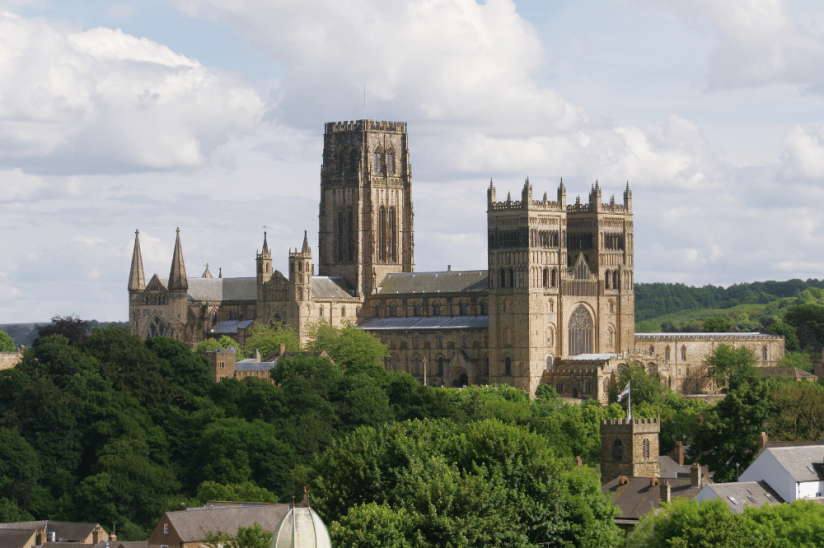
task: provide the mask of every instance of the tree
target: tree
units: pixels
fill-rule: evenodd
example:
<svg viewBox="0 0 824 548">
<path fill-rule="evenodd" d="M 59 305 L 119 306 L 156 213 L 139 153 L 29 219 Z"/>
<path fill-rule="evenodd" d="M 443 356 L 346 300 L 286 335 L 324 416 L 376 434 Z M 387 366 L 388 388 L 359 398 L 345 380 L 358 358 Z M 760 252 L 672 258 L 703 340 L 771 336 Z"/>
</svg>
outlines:
<svg viewBox="0 0 824 548">
<path fill-rule="evenodd" d="M 221 531 L 217 534 L 208 531 L 206 541 L 209 548 L 269 548 L 272 541 L 273 532 L 268 531 L 264 531 L 256 521 L 253 526 L 249 527 L 240 526 L 234 538 L 225 532 Z"/>
<path fill-rule="evenodd" d="M 326 322 L 321 321 L 310 326 L 308 349 L 316 351 L 326 351 L 334 362 L 348 371 L 354 367 L 373 367 L 384 370 L 383 360 L 387 355 L 387 347 L 375 336 L 368 332 L 358 328 L 352 324 L 348 324 L 342 328 L 334 328 Z"/>
<path fill-rule="evenodd" d="M 40 340 L 51 335 L 61 335 L 67 339 L 71 345 L 80 342 L 91 330 L 91 326 L 89 321 L 81 320 L 78 316 L 72 315 L 62 317 L 58 315 L 53 317 L 50 324 L 46 324 L 38 327 L 38 338 L 34 341 L 33 346 L 37 346 Z"/>
<path fill-rule="evenodd" d="M 682 498 L 676 498 L 670 503 L 661 504 L 659 512 L 648 512 L 627 540 L 627 546 L 631 548 L 657 548 L 665 546 L 676 548 L 705 547 L 745 548 L 755 545 L 743 519 L 733 513 L 721 499 L 698 502 Z"/>
<path fill-rule="evenodd" d="M 735 481 L 739 471 L 743 471 L 757 457 L 757 443 L 765 421 L 771 417 L 769 393 L 766 383 L 754 383 L 749 385 L 743 385 L 727 394 L 727 396 L 705 413 L 704 420 L 696 430 L 690 450 L 692 456 L 715 472 L 715 482 Z"/>
<path fill-rule="evenodd" d="M 204 506 L 209 500 L 226 501 L 255 502 L 278 503 L 277 497 L 273 493 L 250 482 L 246 482 L 238 484 L 222 484 L 212 481 L 207 480 L 200 484 L 198 488 L 197 495 L 198 502 Z"/>
<path fill-rule="evenodd" d="M 16 344 L 12 338 L 4 331 L 0 330 L 0 352 L 12 352 L 17 350 Z"/>
<path fill-rule="evenodd" d="M 817 384 L 806 382 L 798 382 L 793 379 L 786 382 L 779 382 L 772 385 L 769 391 L 772 418 L 769 422 L 768 431 L 770 439 L 792 441 L 807 441 L 820 439 L 824 424 L 824 388 Z"/>
<path fill-rule="evenodd" d="M 785 338 L 785 351 L 789 353 L 792 352 L 800 352 L 801 349 L 798 337 L 796 333 L 796 328 L 782 321 L 777 321 L 767 326 L 769 330 Z"/>
<path fill-rule="evenodd" d="M 249 329 L 246 340 L 245 351 L 249 355 L 254 349 L 258 349 L 262 357 L 278 352 L 281 344 L 284 344 L 287 351 L 296 351 L 300 350 L 300 341 L 295 331 L 290 327 L 280 322 L 273 321 L 269 326 L 258 322 L 253 323 Z"/>
<path fill-rule="evenodd" d="M 710 375 L 718 386 L 728 385 L 730 390 L 734 390 L 742 385 L 753 382 L 757 376 L 755 365 L 757 361 L 754 352 L 746 347 L 735 348 L 725 344 L 720 344 L 705 358 L 704 363 L 708 366 Z"/>
<path fill-rule="evenodd" d="M 704 332 L 713 333 L 719 333 L 728 332 L 732 326 L 731 322 L 727 319 L 723 317 L 717 316 L 719 317 L 712 317 L 704 319 Z"/>
<path fill-rule="evenodd" d="M 812 364 L 810 355 L 806 352 L 800 351 L 788 351 L 778 360 L 777 365 L 780 367 L 795 367 L 808 372 L 812 371 Z"/>
<path fill-rule="evenodd" d="M 787 307 L 784 311 L 784 320 L 788 323 L 798 328 L 802 327 L 806 327 L 811 330 L 819 344 L 824 343 L 824 305 L 808 303 Z"/>
<path fill-rule="evenodd" d="M 624 389 L 629 382 L 631 389 L 631 396 L 633 406 L 645 403 L 653 403 L 658 402 L 669 389 L 662 384 L 658 378 L 648 374 L 642 364 L 634 360 L 622 368 L 616 380 L 610 384 L 609 391 L 609 402 L 616 402 L 618 394 Z M 625 400 L 621 403 L 626 407 L 629 400 Z"/>
<path fill-rule="evenodd" d="M 211 351 L 233 347 L 237 349 L 240 346 L 237 341 L 228 336 L 224 335 L 218 339 L 212 338 L 205 339 L 199 343 L 196 348 L 196 352 L 204 352 Z"/>
</svg>

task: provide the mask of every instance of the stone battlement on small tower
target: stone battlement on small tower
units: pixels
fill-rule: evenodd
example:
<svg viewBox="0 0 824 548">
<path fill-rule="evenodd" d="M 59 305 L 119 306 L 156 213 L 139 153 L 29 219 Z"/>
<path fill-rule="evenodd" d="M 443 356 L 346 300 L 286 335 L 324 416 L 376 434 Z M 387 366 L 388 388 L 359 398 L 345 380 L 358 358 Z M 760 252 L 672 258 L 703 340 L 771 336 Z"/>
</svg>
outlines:
<svg viewBox="0 0 824 548">
<path fill-rule="evenodd" d="M 632 419 L 606 419 L 601 422 L 601 433 L 620 433 L 630 431 L 637 434 L 644 433 L 660 433 L 660 427 L 659 420 L 656 418 L 636 418 Z"/>
<path fill-rule="evenodd" d="M 404 122 L 365 120 L 357 120 L 355 121 L 350 121 L 330 122 L 325 124 L 325 134 L 340 133 L 358 131 L 376 131 L 400 133 L 406 133 L 408 125 Z"/>
</svg>

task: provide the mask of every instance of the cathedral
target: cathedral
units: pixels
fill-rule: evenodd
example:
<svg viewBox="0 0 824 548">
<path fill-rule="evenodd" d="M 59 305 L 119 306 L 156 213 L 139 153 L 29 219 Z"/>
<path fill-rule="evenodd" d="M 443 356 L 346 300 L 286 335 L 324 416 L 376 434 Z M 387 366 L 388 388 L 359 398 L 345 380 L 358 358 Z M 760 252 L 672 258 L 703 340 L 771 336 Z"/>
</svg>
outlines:
<svg viewBox="0 0 824 548">
<path fill-rule="evenodd" d="M 288 256 L 288 276 L 273 269 L 266 233 L 256 259 L 256 277 L 234 278 L 213 277 L 207 266 L 201 277 L 187 277 L 178 229 L 169 277 L 154 276 L 145 281 L 137 232 L 128 286 L 130 331 L 144 338 L 165 334 L 195 346 L 201 340 L 226 334 L 243 341 L 244 331 L 254 322 L 280 321 L 292 327 L 304 343 L 311 323 L 324 321 L 338 327 L 351 322 L 379 337 L 389 347 L 386 368 L 408 372 L 430 386 L 461 386 L 504 382 L 533 394 L 539 385 L 546 382 L 568 397 L 606 399 L 606 388 L 620 368 L 634 359 L 672 388 L 684 392 L 697 389 L 688 383 L 702 365 L 704 356 L 720 343 L 751 347 L 763 366 L 772 365 L 783 355 L 784 338 L 768 333 L 634 333 L 634 243 L 632 193 L 627 183 L 620 203 L 613 197 L 604 203 L 599 182 L 592 185 L 585 204 L 578 198 L 567 204 L 567 190 L 562 179 L 553 200 L 535 195 L 528 179 L 518 199 L 499 200 L 492 180 L 487 191 L 488 266 L 486 270 L 418 272 L 414 269 L 414 217 L 407 126 L 401 122 L 361 120 L 326 124 L 321 171 L 317 274 L 308 235 Z"/>
</svg>

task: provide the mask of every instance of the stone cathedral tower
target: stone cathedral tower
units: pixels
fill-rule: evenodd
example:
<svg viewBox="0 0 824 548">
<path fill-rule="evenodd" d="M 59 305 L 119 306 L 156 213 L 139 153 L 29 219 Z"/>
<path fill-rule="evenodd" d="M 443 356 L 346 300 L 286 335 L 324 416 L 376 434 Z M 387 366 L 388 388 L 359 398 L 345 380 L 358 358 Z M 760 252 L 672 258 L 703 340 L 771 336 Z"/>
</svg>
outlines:
<svg viewBox="0 0 824 548">
<path fill-rule="evenodd" d="M 319 220 L 319 276 L 344 277 L 359 296 L 372 294 L 387 273 L 412 272 L 414 268 L 413 218 L 408 140 L 405 122 L 359 121 L 327 123 L 325 127 Z"/>
<path fill-rule="evenodd" d="M 490 382 L 510 383 L 526 390 L 535 389 L 546 371 L 552 371 L 556 360 L 591 354 L 615 354 L 631 350 L 634 346 L 634 315 L 631 193 L 627 185 L 623 205 L 616 204 L 614 198 L 607 204 L 601 203 L 601 190 L 597 183 L 593 187 L 587 204 L 566 204 L 566 188 L 561 180 L 555 201 L 549 201 L 545 193 L 541 200 L 533 200 L 531 183 L 526 180 L 519 201 L 513 201 L 510 194 L 503 202 L 498 202 L 494 185 L 491 181 L 488 191 L 489 360 Z"/>
</svg>

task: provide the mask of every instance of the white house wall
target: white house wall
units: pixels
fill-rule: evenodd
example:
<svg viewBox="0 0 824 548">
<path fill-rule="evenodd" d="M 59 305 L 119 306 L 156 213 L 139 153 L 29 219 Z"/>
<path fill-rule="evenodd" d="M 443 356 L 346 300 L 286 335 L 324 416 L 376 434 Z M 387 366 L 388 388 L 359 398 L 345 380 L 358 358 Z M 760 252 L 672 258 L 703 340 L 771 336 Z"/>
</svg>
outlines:
<svg viewBox="0 0 824 548">
<path fill-rule="evenodd" d="M 741 475 L 738 480 L 740 482 L 751 482 L 764 481 L 787 502 L 791 502 L 797 499 L 797 483 L 794 479 L 769 451 L 764 451 Z"/>
</svg>

